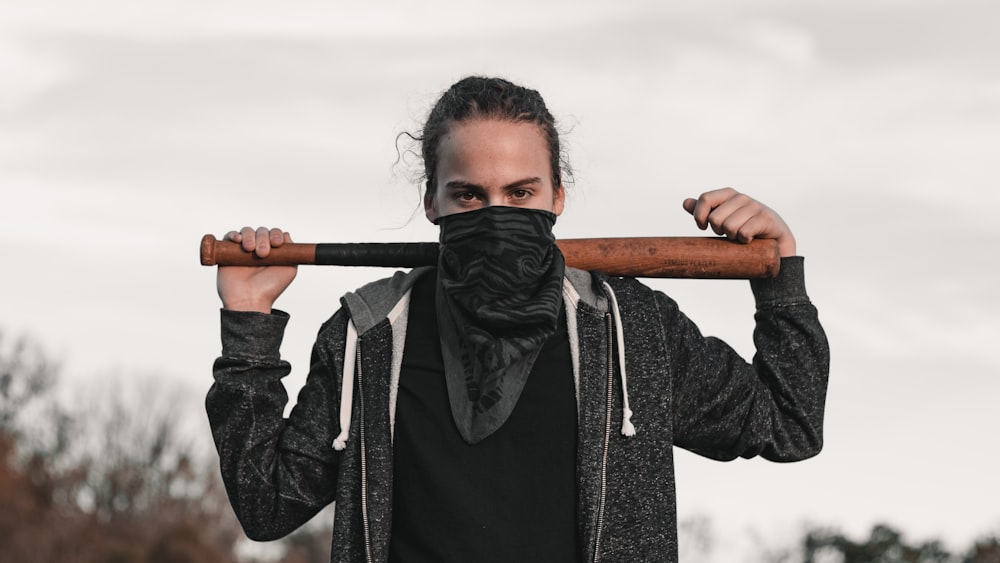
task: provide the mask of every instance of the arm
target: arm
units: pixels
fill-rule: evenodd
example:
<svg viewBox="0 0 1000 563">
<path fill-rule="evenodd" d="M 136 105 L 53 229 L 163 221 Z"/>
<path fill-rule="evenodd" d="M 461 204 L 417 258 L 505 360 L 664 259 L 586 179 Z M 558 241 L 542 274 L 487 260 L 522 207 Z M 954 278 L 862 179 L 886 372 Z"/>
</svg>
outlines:
<svg viewBox="0 0 1000 563">
<path fill-rule="evenodd" d="M 290 372 L 290 364 L 280 359 L 278 352 L 288 316 L 280 311 L 268 314 L 222 310 L 223 353 L 214 364 L 215 382 L 207 395 L 206 406 L 220 460 L 221 471 L 231 503 L 249 538 L 262 541 L 280 538 L 296 529 L 333 500 L 341 454 L 330 446 L 338 431 L 336 391 L 341 376 L 326 353 L 318 344 L 314 349 L 308 378 L 288 419 L 282 418 L 287 396 L 280 379 Z M 336 325 L 341 316 L 327 325 Z"/>
<path fill-rule="evenodd" d="M 757 351 L 751 363 L 745 362 L 730 346 L 715 338 L 704 338 L 694 324 L 678 310 L 676 304 L 661 294 L 658 299 L 665 330 L 670 330 L 674 402 L 675 444 L 710 458 L 723 460 L 760 455 L 774 461 L 793 461 L 814 456 L 822 447 L 822 429 L 829 364 L 828 342 L 804 287 L 802 258 L 783 258 L 779 277 L 773 280 L 755 280 L 751 283 L 757 305 L 754 339 Z"/>
<path fill-rule="evenodd" d="M 280 359 L 279 349 L 289 315 L 272 309 L 274 302 L 295 278 L 296 267 L 271 266 L 267 267 L 219 267 L 216 286 L 223 305 L 221 316 L 223 351 L 214 366 L 215 383 L 207 395 L 206 406 L 220 460 L 221 472 L 232 505 L 248 536 L 261 541 L 283 537 L 308 520 L 333 499 L 340 456 L 330 446 L 336 433 L 336 404 L 332 399 L 340 374 L 320 345 L 314 346 L 309 377 L 288 420 L 282 418 L 288 396 L 280 380 L 291 371 L 289 364 Z M 239 243 L 244 250 L 265 258 L 271 250 L 291 241 L 289 235 L 278 229 L 248 228 L 227 233 L 224 239 Z"/>
<path fill-rule="evenodd" d="M 771 280 L 751 280 L 756 306 L 754 340 L 757 351 L 751 364 L 746 363 L 733 349 L 719 339 L 703 337 L 697 327 L 677 310 L 676 304 L 662 295 L 659 302 L 665 329 L 673 333 L 675 420 L 675 442 L 682 447 L 720 460 L 759 455 L 775 461 L 790 461 L 813 456 L 822 448 L 822 427 L 829 366 L 829 349 L 826 337 L 805 289 L 802 257 L 796 257 L 796 240 L 786 223 L 772 209 L 730 188 L 706 192 L 698 198 L 685 200 L 684 206 L 702 230 L 711 227 L 716 233 L 744 243 L 761 237 L 777 240 L 782 260 L 779 276 Z"/>
</svg>

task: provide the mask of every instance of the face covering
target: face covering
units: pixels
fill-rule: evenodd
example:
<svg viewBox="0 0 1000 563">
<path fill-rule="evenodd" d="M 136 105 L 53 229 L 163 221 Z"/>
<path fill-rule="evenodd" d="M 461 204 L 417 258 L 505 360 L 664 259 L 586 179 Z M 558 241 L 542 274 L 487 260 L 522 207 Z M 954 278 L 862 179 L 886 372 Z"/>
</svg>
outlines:
<svg viewBox="0 0 1000 563">
<path fill-rule="evenodd" d="M 453 417 L 464 440 L 471 445 L 477 443 L 497 430 L 508 418 L 517 402 L 533 365 L 548 337 L 556 331 L 560 311 L 565 263 L 552 231 L 556 216 L 549 211 L 499 206 L 441 217 L 436 222 L 440 227 L 440 247 L 436 306 L 449 400 Z"/>
</svg>

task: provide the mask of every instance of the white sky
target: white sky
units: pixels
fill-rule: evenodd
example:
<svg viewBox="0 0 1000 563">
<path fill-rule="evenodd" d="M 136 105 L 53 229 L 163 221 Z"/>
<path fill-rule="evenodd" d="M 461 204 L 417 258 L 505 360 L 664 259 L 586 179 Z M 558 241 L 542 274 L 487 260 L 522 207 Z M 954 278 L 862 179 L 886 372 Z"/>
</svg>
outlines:
<svg viewBox="0 0 1000 563">
<path fill-rule="evenodd" d="M 817 459 L 788 466 L 745 460 L 721 465 L 677 452 L 680 517 L 705 513 L 715 522 L 717 541 L 732 545 L 755 535 L 769 546 L 787 542 L 803 521 L 841 526 L 858 535 L 883 519 L 916 538 L 944 537 L 954 548 L 1000 526 L 997 398 L 1000 394 L 998 265 L 1000 193 L 987 183 L 999 177 L 1000 89 L 1000 5 L 988 1 L 696 2 L 510 2 L 483 8 L 467 2 L 380 2 L 366 6 L 310 2 L 113 2 L 0 2 L 0 255 L 3 265 L 0 331 L 33 334 L 63 361 L 66 378 L 81 381 L 110 372 L 152 374 L 204 394 L 219 344 L 214 271 L 197 265 L 199 237 L 247 224 L 283 226 L 302 242 L 434 240 L 437 232 L 421 217 L 408 166 L 395 166 L 397 133 L 416 129 L 436 94 L 465 74 L 499 74 L 539 89 L 562 124 L 577 178 L 557 228 L 558 236 L 699 235 L 679 206 L 684 197 L 731 184 L 776 208 L 791 225 L 807 258 L 808 285 L 830 335 L 833 355 L 826 449 Z M 304 268 L 279 305 L 294 316 L 282 350 L 298 369 L 287 381 L 292 396 L 302 381 L 313 336 L 343 293 L 385 271 Z M 744 281 L 650 281 L 673 296 L 703 328 L 751 354 L 752 300 Z"/>
</svg>

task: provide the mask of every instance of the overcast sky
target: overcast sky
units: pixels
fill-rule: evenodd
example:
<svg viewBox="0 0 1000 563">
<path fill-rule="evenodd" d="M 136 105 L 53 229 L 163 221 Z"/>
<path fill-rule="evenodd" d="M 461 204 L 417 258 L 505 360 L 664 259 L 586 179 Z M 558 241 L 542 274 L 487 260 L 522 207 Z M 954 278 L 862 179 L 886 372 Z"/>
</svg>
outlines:
<svg viewBox="0 0 1000 563">
<path fill-rule="evenodd" d="M 469 2 L 373 2 L 368 5 L 320 2 L 66 1 L 18 3 L 0 0 L 0 254 L 3 259 L 0 328 L 6 335 L 31 334 L 62 360 L 66 379 L 85 382 L 108 373 L 147 374 L 204 395 L 219 346 L 214 270 L 197 265 L 199 237 L 247 225 L 282 226 L 303 242 L 436 240 L 436 231 L 419 212 L 411 158 L 397 162 L 398 133 L 417 130 L 435 96 L 465 74 L 498 74 L 540 90 L 560 121 L 576 174 L 557 236 L 701 235 L 679 206 L 683 198 L 726 185 L 745 191 L 776 209 L 793 228 L 807 262 L 808 286 L 832 342 L 832 365 L 824 453 L 808 462 L 781 466 L 757 460 L 718 464 L 678 451 L 679 515 L 711 517 L 719 543 L 786 540 L 803 522 L 838 525 L 858 535 L 884 519 L 916 538 L 942 537 L 955 547 L 1000 526 L 1000 450 L 997 446 L 1000 320 L 998 230 L 1000 159 L 1000 4 L 988 1 L 847 0 L 839 2 L 762 1 L 510 2 L 481 7 Z M 282 352 L 297 368 L 286 382 L 293 396 L 302 382 L 312 338 L 343 294 L 384 271 L 305 268 L 277 305 L 293 314 Z M 703 328 L 750 356 L 753 303 L 745 281 L 654 280 Z"/>
</svg>

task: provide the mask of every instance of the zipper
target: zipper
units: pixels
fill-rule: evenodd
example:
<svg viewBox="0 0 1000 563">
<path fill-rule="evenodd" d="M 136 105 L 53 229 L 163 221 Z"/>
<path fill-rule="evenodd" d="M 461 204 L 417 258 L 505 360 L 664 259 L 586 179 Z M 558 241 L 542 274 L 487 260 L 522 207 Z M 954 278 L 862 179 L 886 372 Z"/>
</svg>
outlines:
<svg viewBox="0 0 1000 563">
<path fill-rule="evenodd" d="M 362 363 L 361 344 L 359 338 L 356 354 L 356 361 L 357 385 L 359 400 L 359 428 L 361 479 L 361 498 L 362 520 L 365 546 L 365 555 L 367 563 L 373 563 L 370 527 L 368 515 L 368 495 L 365 429 L 364 395 L 362 385 Z"/>
<path fill-rule="evenodd" d="M 593 562 L 597 563 L 599 559 L 601 540 L 604 522 L 604 517 L 607 492 L 607 477 L 608 455 L 612 423 L 613 380 L 614 376 L 613 347 L 613 327 L 611 314 L 606 312 L 607 340 L 607 372 L 608 376 L 607 384 L 605 432 L 602 457 L 600 489 Z"/>
</svg>

